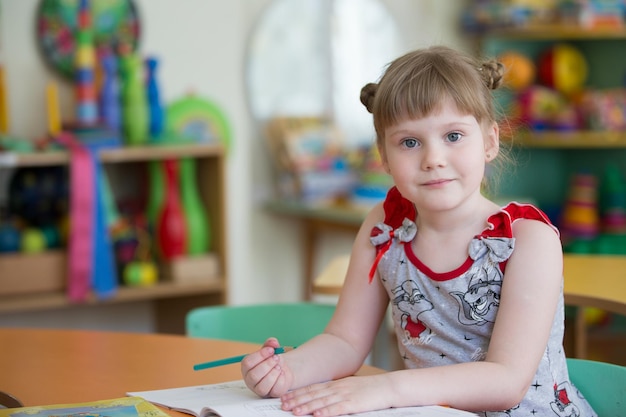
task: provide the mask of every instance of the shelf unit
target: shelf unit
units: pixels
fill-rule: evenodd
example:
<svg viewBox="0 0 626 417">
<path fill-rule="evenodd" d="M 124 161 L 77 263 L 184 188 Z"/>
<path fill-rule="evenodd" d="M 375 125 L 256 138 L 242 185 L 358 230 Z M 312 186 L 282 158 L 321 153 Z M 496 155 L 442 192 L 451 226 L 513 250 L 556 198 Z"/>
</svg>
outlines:
<svg viewBox="0 0 626 417">
<path fill-rule="evenodd" d="M 592 172 L 600 179 L 607 164 L 615 164 L 626 174 L 626 131 L 595 131 L 587 130 L 565 131 L 533 131 L 519 130 L 510 138 L 502 138 L 510 146 L 517 164 L 512 174 L 504 177 L 497 193 L 503 197 L 525 198 L 530 196 L 530 201 L 539 205 L 553 219 L 557 218 L 559 208 L 567 196 L 571 175 L 582 170 Z M 497 56 L 506 50 L 516 50 L 536 60 L 540 53 L 551 45 L 563 42 L 574 45 L 585 55 L 588 65 L 589 75 L 586 85 L 599 90 L 624 86 L 626 82 L 626 56 L 622 53 L 626 45 L 626 29 L 603 29 L 591 30 L 576 26 L 552 24 L 515 28 L 501 28 L 488 31 L 480 35 L 478 48 L 485 56 Z M 626 312 L 623 302 L 606 303 L 603 298 L 599 304 L 594 297 L 596 292 L 604 288 L 611 288 L 619 294 L 619 289 L 609 283 L 626 281 L 625 257 L 620 255 L 576 254 L 566 253 L 565 258 L 565 282 L 582 283 L 580 294 L 569 294 L 565 301 L 577 306 L 595 306 L 620 315 Z M 578 309 L 573 320 L 577 337 L 572 341 L 573 352 L 580 357 L 587 356 L 587 327 L 582 310 Z M 601 346 L 607 336 L 593 332 L 594 344 Z M 612 335 L 612 343 L 623 346 L 624 337 Z"/>
<path fill-rule="evenodd" d="M 528 198 L 543 208 L 549 215 L 555 214 L 567 194 L 570 176 L 583 168 L 601 177 L 605 165 L 611 163 L 626 171 L 626 131 L 601 131 L 577 130 L 573 131 L 517 131 L 513 139 L 504 139 L 511 145 L 517 164 L 513 175 L 502 179 L 497 194 L 517 198 Z M 574 25 L 547 24 L 543 25 L 536 24 L 523 27 L 501 28 L 485 31 L 478 37 L 477 48 L 484 56 L 497 56 L 506 50 L 515 50 L 525 54 L 535 60 L 541 52 L 551 45 L 559 43 L 568 43 L 573 45 L 585 55 L 589 70 L 587 85 L 597 89 L 613 88 L 624 85 L 626 78 L 626 57 L 622 52 L 626 44 L 626 29 L 588 29 Z M 500 92 L 505 98 L 506 92 Z"/>
<path fill-rule="evenodd" d="M 196 159 L 198 190 L 209 217 L 211 237 L 211 252 L 216 254 L 219 266 L 219 274 L 202 282 L 184 283 L 160 279 L 157 284 L 146 287 L 130 287 L 121 285 L 113 297 L 106 299 L 99 299 L 92 294 L 82 303 L 73 303 L 69 301 L 64 291 L 37 292 L 0 296 L 0 314 L 70 308 L 77 306 L 101 305 L 142 301 L 151 301 L 154 307 L 157 331 L 169 333 L 184 333 L 184 315 L 192 308 L 204 305 L 225 303 L 227 295 L 227 268 L 225 219 L 225 169 L 224 165 L 225 149 L 220 145 L 192 144 L 181 145 L 128 147 L 103 150 L 99 152 L 99 158 L 105 169 L 142 169 L 144 165 L 150 161 L 190 157 Z M 68 151 L 56 151 L 25 153 L 0 153 L 0 169 L 12 168 L 67 165 L 71 159 Z"/>
</svg>

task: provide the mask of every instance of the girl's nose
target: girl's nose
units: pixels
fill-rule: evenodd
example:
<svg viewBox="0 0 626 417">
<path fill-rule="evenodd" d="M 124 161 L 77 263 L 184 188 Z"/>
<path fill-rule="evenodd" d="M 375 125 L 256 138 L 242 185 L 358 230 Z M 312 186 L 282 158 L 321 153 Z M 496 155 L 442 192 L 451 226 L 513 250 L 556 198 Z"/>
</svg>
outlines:
<svg viewBox="0 0 626 417">
<path fill-rule="evenodd" d="M 431 145 L 424 146 L 422 156 L 423 154 L 422 163 L 422 169 L 427 170 L 432 170 L 432 169 L 445 166 L 446 162 L 445 155 L 445 150 L 442 146 L 429 144 Z"/>
</svg>

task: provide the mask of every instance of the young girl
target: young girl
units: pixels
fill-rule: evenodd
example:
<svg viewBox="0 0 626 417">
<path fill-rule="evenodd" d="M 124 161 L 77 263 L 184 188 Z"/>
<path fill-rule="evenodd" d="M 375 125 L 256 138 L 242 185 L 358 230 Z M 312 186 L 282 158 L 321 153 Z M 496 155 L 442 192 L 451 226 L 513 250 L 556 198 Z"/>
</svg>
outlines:
<svg viewBox="0 0 626 417">
<path fill-rule="evenodd" d="M 531 205 L 511 203 L 501 208 L 480 193 L 486 165 L 499 155 L 499 128 L 495 120 L 491 90 L 499 86 L 504 68 L 497 62 L 480 63 L 463 54 L 442 46 L 412 52 L 392 62 L 378 84 L 369 84 L 362 89 L 361 100 L 373 115 L 378 147 L 385 167 L 395 182 L 385 201 L 368 214 L 355 240 L 345 283 L 334 315 L 325 332 L 286 354 L 273 354 L 280 342 L 271 337 L 260 350 L 247 356 L 242 363 L 242 373 L 248 387 L 261 396 L 281 396 L 283 409 L 298 415 L 331 416 L 394 407 L 441 404 L 490 416 L 595 416 L 593 411 L 577 389 L 570 383 L 562 343 L 564 324 L 562 284 L 562 251 L 558 232 L 541 211 Z M 370 376 L 352 377 L 367 356 L 390 302 L 399 350 L 407 369 Z"/>
</svg>

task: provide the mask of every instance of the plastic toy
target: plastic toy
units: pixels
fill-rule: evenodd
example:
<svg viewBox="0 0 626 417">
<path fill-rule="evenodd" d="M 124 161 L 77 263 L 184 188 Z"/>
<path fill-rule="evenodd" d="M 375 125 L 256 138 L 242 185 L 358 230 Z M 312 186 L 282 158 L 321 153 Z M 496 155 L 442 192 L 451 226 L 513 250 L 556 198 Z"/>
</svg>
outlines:
<svg viewBox="0 0 626 417">
<path fill-rule="evenodd" d="M 175 101 L 168 106 L 166 128 L 168 132 L 176 133 L 181 138 L 196 142 L 211 143 L 222 143 L 226 148 L 230 148 L 231 144 L 231 138 L 230 129 L 226 117 L 220 108 L 214 103 L 206 99 L 191 95 Z"/>
<path fill-rule="evenodd" d="M 43 235 L 45 240 L 45 244 L 46 248 L 56 248 L 61 246 L 61 235 L 59 229 L 54 225 L 46 225 L 40 229 Z"/>
<path fill-rule="evenodd" d="M 6 86 L 5 81 L 4 70 L 0 65 L 0 135 L 8 134 L 9 127 L 8 110 L 8 106 Z"/>
<path fill-rule="evenodd" d="M 151 262 L 132 261 L 124 267 L 123 278 L 125 284 L 129 286 L 149 286 L 155 284 L 158 279 L 158 271 L 156 265 Z"/>
<path fill-rule="evenodd" d="M 563 234 L 564 240 L 572 240 L 577 239 L 590 240 L 598 236 L 600 223 L 598 209 L 597 182 L 595 175 L 587 173 L 578 173 L 572 177 L 568 197 L 564 208 L 562 224 Z"/>
<path fill-rule="evenodd" d="M 197 185 L 195 160 L 191 158 L 184 158 L 179 161 L 180 169 L 180 187 L 182 204 L 186 223 L 186 233 L 187 241 L 186 245 L 187 253 L 191 255 L 198 255 L 206 252 L 210 244 L 210 233 L 207 215 L 200 198 Z"/>
<path fill-rule="evenodd" d="M 150 57 L 145 60 L 146 74 L 146 85 L 149 114 L 149 132 L 152 140 L 157 140 L 161 135 L 164 128 L 165 121 L 163 104 L 162 104 L 156 75 L 158 66 L 158 61 L 155 57 Z"/>
<path fill-rule="evenodd" d="M 76 101 L 76 120 L 78 124 L 90 126 L 97 122 L 98 114 L 95 86 L 95 74 L 96 56 L 93 41 L 89 4 L 87 0 L 80 0 L 79 9 L 77 19 L 78 24 L 77 37 L 77 46 L 74 59 L 74 85 Z"/>
<path fill-rule="evenodd" d="M 36 20 L 37 40 L 43 57 L 53 70 L 67 79 L 74 79 L 74 58 L 77 45 L 77 17 L 80 5 L 78 1 L 52 0 L 40 0 Z M 133 0 L 90 0 L 89 5 L 92 19 L 91 26 L 94 45 L 98 51 L 110 50 L 116 53 L 121 49 L 132 52 L 136 50 L 139 41 L 140 29 L 138 14 Z"/>
<path fill-rule="evenodd" d="M 622 88 L 602 90 L 590 90 L 586 91 L 581 95 L 580 104 L 583 119 L 586 127 L 592 130 L 598 130 L 621 131 L 626 130 L 626 91 Z"/>
<path fill-rule="evenodd" d="M 162 163 L 159 161 L 151 161 L 148 163 L 149 183 L 148 200 L 147 204 L 146 215 L 148 223 L 148 227 L 154 236 L 158 236 L 158 219 L 163 201 L 164 187 L 165 189 Z"/>
<path fill-rule="evenodd" d="M 538 77 L 541 83 L 546 86 L 551 87 L 564 94 L 570 96 L 581 91 L 587 78 L 588 72 L 587 62 L 583 54 L 576 47 L 566 44 L 556 44 L 543 52 L 538 59 Z"/>
<path fill-rule="evenodd" d="M 525 126 L 537 131 L 546 130 L 570 130 L 575 129 L 580 126 L 580 118 L 576 108 L 561 94 L 555 90 L 547 87 L 535 85 L 518 94 L 517 100 L 513 104 L 511 114 L 511 119 Z"/>
<path fill-rule="evenodd" d="M 602 180 L 600 190 L 600 208 L 602 227 L 603 233 L 614 234 L 622 234 L 626 235 L 626 186 L 620 170 L 618 166 L 611 164 L 606 166 Z"/>
<path fill-rule="evenodd" d="M 121 133 L 121 123 L 120 92 L 120 88 L 117 77 L 118 66 L 116 56 L 110 52 L 106 52 L 101 58 L 102 76 L 102 81 L 100 89 L 99 103 L 100 117 L 101 123 L 114 132 Z"/>
<path fill-rule="evenodd" d="M 61 126 L 60 109 L 58 97 L 58 89 L 56 83 L 50 81 L 46 88 L 46 102 L 47 106 L 48 126 L 48 133 L 50 137 L 56 137 L 61 130 Z"/>
<path fill-rule="evenodd" d="M 46 239 L 44 235 L 40 229 L 34 228 L 27 228 L 21 232 L 20 250 L 25 253 L 36 253 L 41 252 L 46 249 Z"/>
<path fill-rule="evenodd" d="M 122 85 L 122 122 L 124 138 L 125 142 L 129 145 L 138 145 L 145 144 L 149 139 L 147 98 L 146 97 L 143 76 L 143 67 L 141 59 L 136 54 L 131 54 L 121 59 Z"/>
<path fill-rule="evenodd" d="M 150 253 L 150 238 L 148 233 L 141 227 L 137 225 L 133 229 L 137 240 L 137 245 L 134 254 L 134 259 L 124 266 L 123 275 L 124 284 L 131 286 L 148 286 L 157 282 L 159 274 L 156 264 L 151 260 Z"/>
<path fill-rule="evenodd" d="M 5 223 L 0 225 L 0 253 L 16 252 L 20 250 L 21 236 L 19 231 L 13 224 Z"/>
<path fill-rule="evenodd" d="M 186 226 L 183 209 L 180 199 L 178 176 L 178 168 L 176 160 L 167 160 L 163 162 L 165 182 L 164 198 L 158 221 L 158 244 L 160 249 L 160 253 L 163 259 L 170 260 L 186 253 Z"/>
<path fill-rule="evenodd" d="M 506 51 L 498 57 L 498 61 L 502 63 L 505 67 L 504 82 L 505 86 L 515 91 L 520 91 L 525 89 L 534 83 L 536 75 L 536 67 L 532 60 L 527 56 L 521 53 L 513 51 Z"/>
</svg>

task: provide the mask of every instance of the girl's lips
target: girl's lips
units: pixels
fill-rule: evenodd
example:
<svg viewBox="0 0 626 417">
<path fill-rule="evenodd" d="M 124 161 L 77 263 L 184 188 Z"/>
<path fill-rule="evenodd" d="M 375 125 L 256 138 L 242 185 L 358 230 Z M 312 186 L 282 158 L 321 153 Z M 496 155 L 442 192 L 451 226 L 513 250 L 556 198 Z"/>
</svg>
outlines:
<svg viewBox="0 0 626 417">
<path fill-rule="evenodd" d="M 433 180 L 423 183 L 424 186 L 434 186 L 443 185 L 451 181 L 452 180 L 446 179 L 436 179 L 438 180 Z"/>
</svg>

